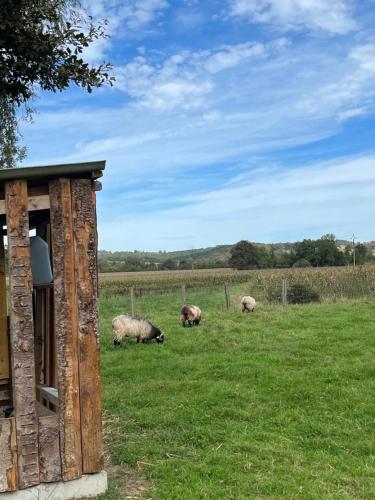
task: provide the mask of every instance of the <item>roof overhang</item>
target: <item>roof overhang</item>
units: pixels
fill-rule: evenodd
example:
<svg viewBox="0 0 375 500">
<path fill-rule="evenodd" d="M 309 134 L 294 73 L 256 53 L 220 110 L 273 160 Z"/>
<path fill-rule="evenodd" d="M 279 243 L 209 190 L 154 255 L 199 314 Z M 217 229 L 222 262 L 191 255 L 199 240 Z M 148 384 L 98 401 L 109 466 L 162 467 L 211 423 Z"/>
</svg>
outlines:
<svg viewBox="0 0 375 500">
<path fill-rule="evenodd" d="M 51 179 L 60 177 L 77 178 L 87 178 L 96 179 L 102 177 L 102 172 L 105 168 L 105 161 L 92 161 L 92 162 L 37 166 L 0 170 L 0 188 L 2 188 L 5 181 L 20 179 L 25 179 L 32 185 L 40 185 L 45 184 Z"/>
</svg>

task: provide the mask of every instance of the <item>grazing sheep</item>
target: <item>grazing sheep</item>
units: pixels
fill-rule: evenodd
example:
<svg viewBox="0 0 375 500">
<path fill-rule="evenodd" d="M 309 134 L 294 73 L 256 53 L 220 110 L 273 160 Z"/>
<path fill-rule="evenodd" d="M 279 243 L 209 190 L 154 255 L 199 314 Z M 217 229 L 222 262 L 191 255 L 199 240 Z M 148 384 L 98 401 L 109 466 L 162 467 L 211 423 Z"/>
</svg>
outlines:
<svg viewBox="0 0 375 500">
<path fill-rule="evenodd" d="M 158 343 L 163 343 L 166 335 L 158 328 L 153 325 L 148 321 L 143 319 L 135 319 L 125 315 L 121 315 L 114 318 L 112 322 L 112 331 L 114 343 L 115 346 L 120 346 L 123 338 L 128 337 L 137 339 L 137 344 L 141 339 L 143 343 L 155 338 Z"/>
<path fill-rule="evenodd" d="M 254 312 L 254 311 L 256 307 L 256 302 L 254 298 L 250 296 L 244 296 L 243 298 L 242 296 L 241 302 L 242 312 Z"/>
<path fill-rule="evenodd" d="M 200 322 L 202 318 L 202 314 L 200 309 L 198 306 L 192 305 L 184 305 L 181 309 L 180 313 L 181 317 L 182 326 L 185 327 L 187 322 L 190 328 L 193 325 L 199 325 Z"/>
</svg>

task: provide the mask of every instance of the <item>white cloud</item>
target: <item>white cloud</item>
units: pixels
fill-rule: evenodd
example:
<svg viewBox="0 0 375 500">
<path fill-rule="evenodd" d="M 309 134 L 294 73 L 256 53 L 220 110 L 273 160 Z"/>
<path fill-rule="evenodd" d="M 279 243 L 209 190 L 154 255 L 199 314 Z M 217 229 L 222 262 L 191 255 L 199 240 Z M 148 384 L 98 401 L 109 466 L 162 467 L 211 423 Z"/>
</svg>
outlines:
<svg viewBox="0 0 375 500">
<path fill-rule="evenodd" d="M 121 11 L 121 15 L 125 21 L 128 29 L 133 30 L 141 29 L 153 22 L 160 17 L 163 10 L 167 8 L 169 4 L 166 0 L 134 0 L 126 2 Z"/>
<path fill-rule="evenodd" d="M 179 106 L 185 109 L 195 108 L 201 105 L 203 96 L 211 91 L 214 84 L 207 79 L 200 80 L 189 68 L 180 67 L 180 63 L 184 60 L 184 56 L 176 56 L 171 58 L 159 67 L 150 65 L 146 58 L 142 56 L 137 57 L 133 61 L 123 68 L 116 69 L 116 82 L 115 86 L 119 89 L 127 93 L 139 103 L 143 107 L 162 110 L 169 109 Z"/>
<path fill-rule="evenodd" d="M 279 241 L 291 238 L 318 237 L 327 232 L 335 232 L 338 237 L 347 237 L 355 231 L 362 240 L 373 238 L 370 222 L 375 215 L 373 200 L 375 185 L 375 156 L 342 159 L 288 170 L 281 168 L 264 169 L 253 177 L 252 170 L 233 185 L 209 191 L 201 195 L 180 195 L 179 199 L 183 206 L 170 209 L 154 209 L 145 213 L 140 207 L 151 196 L 134 196 L 127 201 L 124 195 L 121 220 L 111 221 L 103 211 L 100 228 L 102 248 L 128 248 L 126 236 L 121 242 L 121 234 L 132 234 L 132 246 L 157 250 L 161 248 L 173 249 L 235 242 L 242 238 L 258 241 Z M 162 202 L 158 197 L 165 199 L 165 192 L 153 189 L 152 203 Z M 104 193 L 103 206 L 106 201 Z"/>
<path fill-rule="evenodd" d="M 115 87 L 127 93 L 143 107 L 164 110 L 180 107 L 187 110 L 205 106 L 205 96 L 213 91 L 215 87 L 215 81 L 214 76 L 219 73 L 244 64 L 251 60 L 259 60 L 281 50 L 288 45 L 287 39 L 281 38 L 267 44 L 250 42 L 232 45 L 224 45 L 214 49 L 194 52 L 184 51 L 174 54 L 163 61 L 155 63 L 147 58 L 145 54 L 137 57 L 131 62 L 122 68 L 115 68 L 116 80 Z"/>
<path fill-rule="evenodd" d="M 261 23 L 274 24 L 285 30 L 305 28 L 322 30 L 338 34 L 345 34 L 355 29 L 356 23 L 353 18 L 350 6 L 351 2 L 344 0 L 231 0 L 231 16 L 244 17 L 255 23 Z"/>
<path fill-rule="evenodd" d="M 345 60 L 340 62 L 329 83 L 320 86 L 309 95 L 297 100 L 296 107 L 309 113 L 321 115 L 336 115 L 338 119 L 342 121 L 348 118 L 365 114 L 369 109 L 373 108 L 375 101 L 375 44 L 365 44 L 354 46 L 351 50 Z"/>
<path fill-rule="evenodd" d="M 266 47 L 261 43 L 244 43 L 233 46 L 225 46 L 210 56 L 208 58 L 205 64 L 207 71 L 214 74 L 219 72 L 236 66 L 249 58 L 257 58 L 265 56 L 267 53 Z"/>
<path fill-rule="evenodd" d="M 107 18 L 110 24 L 117 28 L 121 23 L 121 28 L 127 30 L 135 30 L 142 29 L 160 17 L 165 9 L 169 6 L 168 0 L 84 0 L 82 3 L 83 8 L 95 19 L 102 19 Z"/>
<path fill-rule="evenodd" d="M 109 51 L 111 47 L 112 39 L 121 36 L 140 38 L 150 29 L 151 24 L 155 29 L 155 22 L 162 17 L 163 13 L 169 6 L 168 0 L 83 0 L 82 6 L 86 13 L 92 16 L 94 22 L 102 22 L 105 18 L 108 23 L 106 32 L 111 38 L 97 40 L 87 48 L 84 52 L 85 59 L 90 63 L 94 63 L 101 62 Z"/>
<path fill-rule="evenodd" d="M 156 171 L 161 175 L 191 170 L 199 166 L 204 170 L 215 164 L 235 163 L 258 154 L 275 154 L 279 150 L 303 145 L 332 136 L 346 119 L 372 112 L 375 100 L 375 77 L 371 64 L 372 44 L 362 44 L 349 49 L 340 45 L 339 50 L 322 55 L 322 46 L 289 45 L 282 40 L 263 44 L 261 50 L 252 51 L 255 44 L 234 44 L 203 51 L 183 51 L 158 62 L 150 59 L 147 52 L 122 68 L 116 84 L 132 98 L 125 102 L 124 95 L 114 108 L 74 108 L 69 112 L 57 112 L 56 107 L 35 117 L 35 124 L 22 130 L 30 145 L 30 163 L 47 162 L 45 139 L 48 135 L 48 147 L 53 161 L 78 161 L 106 157 L 111 165 L 111 173 L 107 182 L 108 189 L 116 189 L 123 181 L 122 170 L 126 170 L 127 178 L 135 179 Z M 218 54 L 230 54 L 230 64 L 234 53 L 236 65 L 229 67 L 227 59 L 213 59 Z M 105 91 L 112 101 L 121 94 Z"/>
</svg>

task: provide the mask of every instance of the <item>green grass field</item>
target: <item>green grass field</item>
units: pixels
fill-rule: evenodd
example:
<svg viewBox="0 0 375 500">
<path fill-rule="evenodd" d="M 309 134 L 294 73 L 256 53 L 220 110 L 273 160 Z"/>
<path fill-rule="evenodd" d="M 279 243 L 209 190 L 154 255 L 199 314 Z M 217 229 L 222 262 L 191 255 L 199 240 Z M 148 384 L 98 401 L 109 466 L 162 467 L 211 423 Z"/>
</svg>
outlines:
<svg viewBox="0 0 375 500">
<path fill-rule="evenodd" d="M 167 339 L 164 345 L 138 344 L 129 340 L 116 351 L 111 342 L 111 319 L 117 314 L 129 312 L 128 298 L 114 297 L 101 300 L 102 370 L 106 438 L 110 491 L 100 499 L 144 498 L 163 499 L 247 499 L 266 498 L 367 499 L 375 497 L 374 428 L 374 391 L 375 369 L 374 300 L 283 307 L 260 304 L 255 314 L 242 314 L 237 310 L 223 311 L 223 290 L 190 292 L 189 301 L 202 307 L 205 318 L 199 327 L 183 329 L 179 323 L 180 297 L 178 293 L 144 296 L 138 300 L 138 312 L 166 331 Z"/>
</svg>

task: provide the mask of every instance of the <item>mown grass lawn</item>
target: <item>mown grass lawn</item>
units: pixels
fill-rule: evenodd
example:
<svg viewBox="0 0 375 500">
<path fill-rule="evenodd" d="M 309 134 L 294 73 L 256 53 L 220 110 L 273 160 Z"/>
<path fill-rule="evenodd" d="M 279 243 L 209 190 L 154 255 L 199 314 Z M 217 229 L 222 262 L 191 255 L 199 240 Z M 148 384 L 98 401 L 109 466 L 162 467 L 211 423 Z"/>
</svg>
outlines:
<svg viewBox="0 0 375 500">
<path fill-rule="evenodd" d="M 113 463 L 109 491 L 102 499 L 117 499 L 129 497 L 168 499 L 337 498 L 364 499 L 375 498 L 374 427 L 375 407 L 374 403 L 375 357 L 374 301 L 282 307 L 261 305 L 254 314 L 242 314 L 238 311 L 223 311 L 223 290 L 193 292 L 189 301 L 200 305 L 204 313 L 204 322 L 198 327 L 183 329 L 179 323 L 180 295 L 151 295 L 138 300 L 138 311 L 166 331 L 167 339 L 164 345 L 126 343 L 116 351 L 111 342 L 111 320 L 117 314 L 130 311 L 127 298 L 104 299 L 101 303 L 102 371 L 107 446 Z"/>
</svg>

